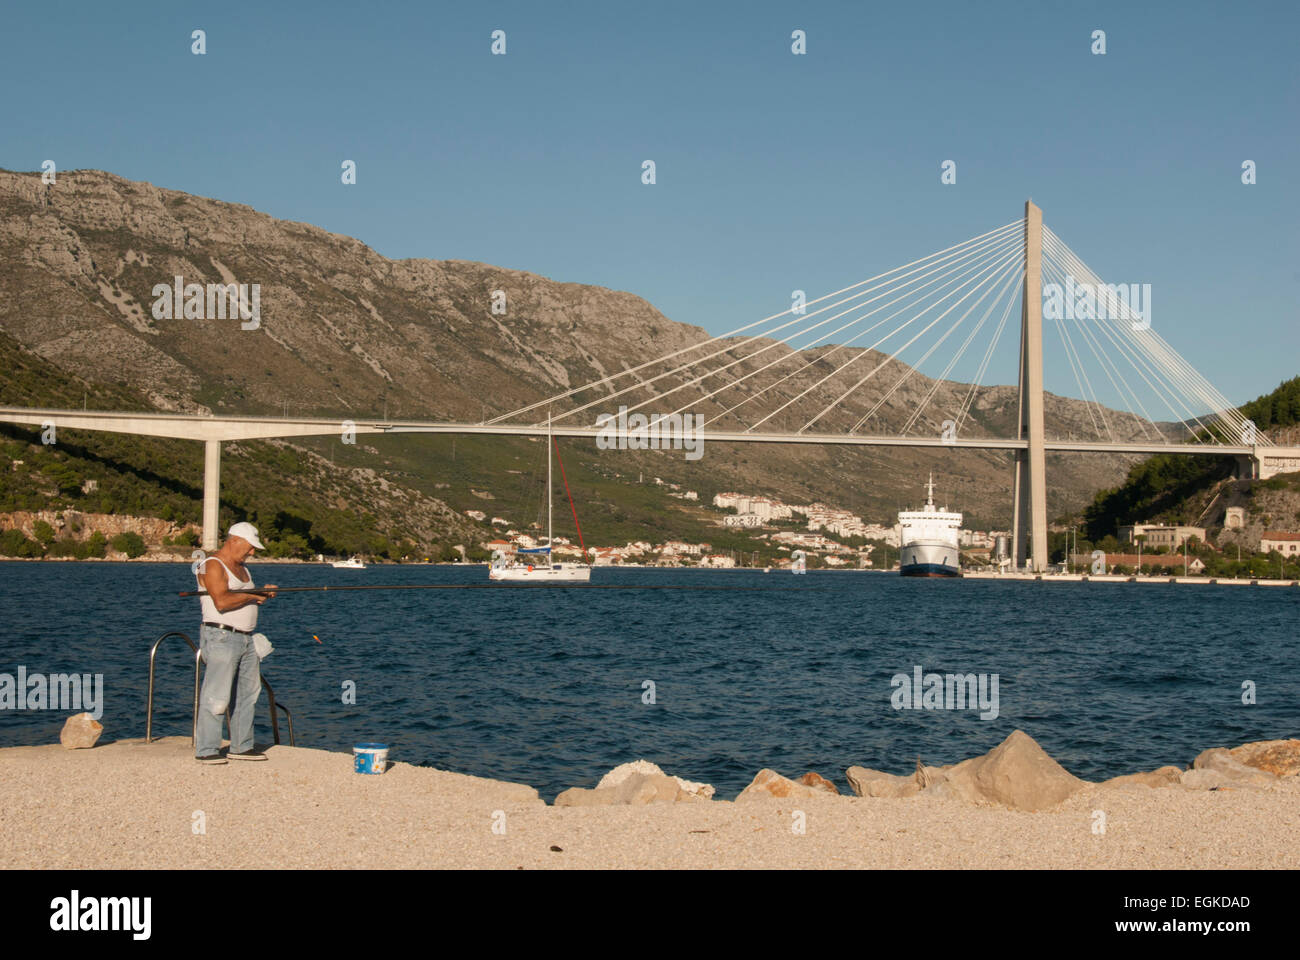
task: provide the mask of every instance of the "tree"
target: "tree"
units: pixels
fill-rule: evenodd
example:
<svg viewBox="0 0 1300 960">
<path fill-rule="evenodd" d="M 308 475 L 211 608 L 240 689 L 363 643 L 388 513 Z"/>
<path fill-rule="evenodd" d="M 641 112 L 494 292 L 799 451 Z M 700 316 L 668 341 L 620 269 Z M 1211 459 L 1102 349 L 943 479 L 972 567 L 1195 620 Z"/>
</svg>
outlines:
<svg viewBox="0 0 1300 960">
<path fill-rule="evenodd" d="M 12 557 L 40 557 L 43 553 L 41 546 L 34 541 L 30 540 L 18 529 L 9 529 L 0 534 L 0 555 Z"/>
<path fill-rule="evenodd" d="M 107 540 L 103 533 L 96 529 L 78 552 L 78 557 L 82 559 L 97 558 L 103 558 L 106 552 Z"/>
<path fill-rule="evenodd" d="M 49 523 L 43 520 L 37 520 L 33 528 L 34 535 L 37 540 L 46 547 L 53 543 L 55 539 L 55 531 Z"/>
<path fill-rule="evenodd" d="M 110 542 L 113 549 L 124 554 L 129 558 L 136 558 L 146 553 L 146 546 L 141 536 L 137 533 L 129 531 L 114 536 Z"/>
<path fill-rule="evenodd" d="M 81 476 L 68 464 L 61 462 L 55 462 L 44 467 L 43 472 L 49 479 L 55 483 L 59 493 L 65 496 L 71 496 L 79 494 L 83 482 Z"/>
</svg>

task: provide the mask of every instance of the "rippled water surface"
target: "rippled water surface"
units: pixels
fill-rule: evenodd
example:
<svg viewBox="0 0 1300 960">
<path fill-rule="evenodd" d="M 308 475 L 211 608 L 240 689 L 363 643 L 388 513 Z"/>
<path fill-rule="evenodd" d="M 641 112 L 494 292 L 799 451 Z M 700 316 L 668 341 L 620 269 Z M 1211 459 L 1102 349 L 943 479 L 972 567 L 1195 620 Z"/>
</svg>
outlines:
<svg viewBox="0 0 1300 960">
<path fill-rule="evenodd" d="M 1296 667 L 1299 590 L 1292 588 L 920 580 L 870 573 L 650 570 L 600 569 L 593 584 L 751 588 L 747 590 L 585 590 L 518 588 L 285 594 L 265 606 L 259 626 L 276 646 L 263 671 L 294 715 L 298 745 L 346 751 L 358 741 L 387 741 L 394 759 L 534 785 L 547 799 L 568 786 L 589 786 L 617 763 L 644 756 L 677 775 L 714 784 L 729 799 L 764 766 L 794 777 L 814 768 L 847 789 L 842 771 L 854 764 L 907 773 L 919 757 L 933 765 L 984 753 L 1017 727 L 1029 733 L 1071 771 L 1090 780 L 1189 760 L 1204 747 L 1296 735 L 1300 722 L 1300 683 Z M 175 596 L 194 582 L 184 564 L 0 563 L 0 673 L 103 673 L 105 739 L 143 736 L 149 644 L 167 630 L 184 630 L 197 640 L 198 601 Z M 998 674 L 999 716 L 986 722 L 973 710 L 895 710 L 891 678 L 918 665 L 928 672 Z M 373 567 L 364 571 L 254 563 L 258 584 L 486 583 L 485 567 Z M 192 660 L 182 640 L 171 640 L 160 649 L 155 734 L 189 734 Z M 66 711 L 0 712 L 0 745 L 53 742 Z M 259 705 L 258 741 L 270 742 L 265 697 Z M 1242 705 L 1242 683 L 1256 683 L 1258 704 Z M 341 702 L 345 680 L 356 683 L 356 705 Z M 655 704 L 642 703 L 647 679 L 654 682 Z"/>
</svg>

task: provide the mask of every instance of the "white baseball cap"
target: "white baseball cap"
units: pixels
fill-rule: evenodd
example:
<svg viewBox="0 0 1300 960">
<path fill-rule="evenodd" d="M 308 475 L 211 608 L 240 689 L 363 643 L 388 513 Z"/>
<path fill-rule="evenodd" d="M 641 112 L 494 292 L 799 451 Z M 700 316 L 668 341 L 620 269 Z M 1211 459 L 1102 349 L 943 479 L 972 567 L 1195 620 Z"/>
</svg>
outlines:
<svg viewBox="0 0 1300 960">
<path fill-rule="evenodd" d="M 240 537 L 257 549 L 266 549 L 258 538 L 258 531 L 251 523 L 245 522 L 240 522 L 232 525 L 228 531 L 228 536 Z"/>
</svg>

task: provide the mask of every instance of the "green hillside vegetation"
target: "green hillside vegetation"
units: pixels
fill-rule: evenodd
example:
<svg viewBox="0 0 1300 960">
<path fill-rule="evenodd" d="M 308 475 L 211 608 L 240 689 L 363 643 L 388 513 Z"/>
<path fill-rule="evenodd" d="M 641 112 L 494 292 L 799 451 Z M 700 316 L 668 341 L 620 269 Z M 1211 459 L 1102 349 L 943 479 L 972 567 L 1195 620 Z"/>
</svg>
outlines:
<svg viewBox="0 0 1300 960">
<path fill-rule="evenodd" d="M 1220 456 L 1198 456 L 1156 454 L 1131 468 L 1124 484 L 1117 488 L 1102 491 L 1083 513 L 1087 534 L 1092 541 L 1116 534 L 1118 525 L 1151 519 L 1190 524 L 1195 518 L 1189 505 L 1193 498 L 1218 482 L 1232 476 L 1236 465 L 1231 458 Z M 1300 424 L 1300 380 L 1299 376 L 1284 382 L 1273 391 L 1242 406 L 1240 412 L 1261 431 Z M 1217 427 L 1197 433 L 1202 440 L 1213 438 L 1223 442 L 1240 443 L 1240 438 L 1227 436 Z"/>
<path fill-rule="evenodd" d="M 272 557 L 361 554 L 376 558 L 454 559 L 453 543 L 465 543 L 470 559 L 487 559 L 475 542 L 493 538 L 493 527 L 463 519 L 464 511 L 474 509 L 509 519 L 519 530 L 545 526 L 545 440 L 524 438 L 359 435 L 355 446 L 325 436 L 294 441 L 335 464 L 328 485 L 310 474 L 292 445 L 269 441 L 243 441 L 223 447 L 220 527 L 245 519 L 257 525 Z M 203 451 L 196 442 L 59 428 L 54 445 L 43 444 L 41 428 L 0 424 L 0 512 L 49 510 L 154 517 L 197 528 L 201 525 Z M 703 485 L 679 452 L 598 451 L 592 443 L 561 439 L 560 449 L 586 543 L 605 545 L 674 539 L 711 543 L 717 552 L 758 553 L 760 564 L 784 555 L 747 532 L 717 527 L 718 512 L 707 505 L 719 490 Z M 93 384 L 74 378 L 0 333 L 0 364 L 8 372 L 0 386 L 0 404 L 65 409 L 150 410 L 148 399 L 124 385 Z M 444 501 L 463 517 L 459 532 L 430 543 L 413 543 L 398 510 L 367 509 L 368 491 L 347 476 L 352 468 L 371 468 L 388 480 Z M 0 556 L 104 556 L 104 537 L 31 540 L 15 529 L 0 532 Z M 555 534 L 579 541 L 556 465 Z M 669 497 L 668 481 L 699 491 L 698 503 Z M 192 531 L 175 539 L 178 549 L 198 543 Z M 492 500 L 474 495 L 490 491 Z"/>
<path fill-rule="evenodd" d="M 50 510 L 156 517 L 181 525 L 201 523 L 203 455 L 201 445 L 193 442 L 88 431 L 57 430 L 54 445 L 43 444 L 41 428 L 0 425 L 0 512 Z M 383 517 L 328 505 L 283 480 L 302 471 L 296 457 L 281 445 L 257 441 L 239 443 L 239 455 L 223 455 L 221 527 L 245 519 L 257 524 L 272 557 L 359 553 L 394 558 L 415 552 L 416 546 L 403 540 L 399 516 Z M 147 400 L 124 386 L 95 385 L 74 379 L 0 333 L 0 364 L 8 371 L 0 386 L 0 405 L 121 410 L 149 409 Z M 10 556 L 103 556 L 99 543 L 78 552 L 72 545 L 32 541 L 9 529 L 0 540 L 0 553 Z M 129 555 L 140 546 L 129 537 L 120 548 Z M 86 480 L 96 481 L 97 490 L 82 493 Z M 181 537 L 178 547 L 196 542 L 193 537 Z"/>
</svg>

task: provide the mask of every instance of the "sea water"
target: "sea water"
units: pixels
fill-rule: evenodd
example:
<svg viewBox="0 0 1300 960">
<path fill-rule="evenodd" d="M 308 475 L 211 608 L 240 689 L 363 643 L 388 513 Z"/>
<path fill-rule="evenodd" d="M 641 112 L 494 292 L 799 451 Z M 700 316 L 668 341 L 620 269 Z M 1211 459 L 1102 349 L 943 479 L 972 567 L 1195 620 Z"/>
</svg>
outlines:
<svg viewBox="0 0 1300 960">
<path fill-rule="evenodd" d="M 597 590 L 496 586 L 490 589 L 286 593 L 262 607 L 258 627 L 276 647 L 261 667 L 279 699 L 293 711 L 297 744 L 347 753 L 361 740 L 388 743 L 390 759 L 533 785 L 548 800 L 568 786 L 590 787 L 617 764 L 643 757 L 686 779 L 715 784 L 720 798 L 732 798 L 764 766 L 793 778 L 814 769 L 848 792 L 844 769 L 857 764 L 901 774 L 982 754 L 1021 728 L 1074 774 L 1090 780 L 1191 761 L 1201 749 L 1300 734 L 1300 680 L 1296 666 L 1300 589 L 1245 586 L 914 579 L 884 573 L 595 569 L 593 585 L 720 587 L 728 589 Z M 167 630 L 199 635 L 199 601 L 175 596 L 194 585 L 188 564 L 0 562 L 0 674 L 102 674 L 103 741 L 144 736 L 149 644 Z M 258 584 L 487 584 L 485 566 L 372 566 L 364 571 L 253 562 Z M 193 657 L 175 637 L 159 648 L 154 735 L 190 735 Z M 69 710 L 0 710 L 0 746 L 54 743 Z M 271 742 L 265 696 L 257 712 L 257 741 Z"/>
</svg>

